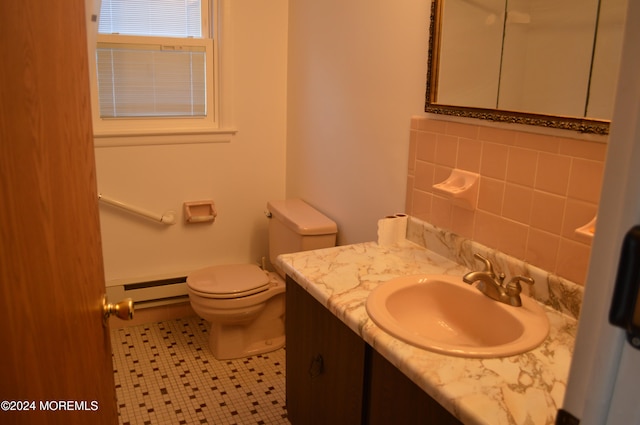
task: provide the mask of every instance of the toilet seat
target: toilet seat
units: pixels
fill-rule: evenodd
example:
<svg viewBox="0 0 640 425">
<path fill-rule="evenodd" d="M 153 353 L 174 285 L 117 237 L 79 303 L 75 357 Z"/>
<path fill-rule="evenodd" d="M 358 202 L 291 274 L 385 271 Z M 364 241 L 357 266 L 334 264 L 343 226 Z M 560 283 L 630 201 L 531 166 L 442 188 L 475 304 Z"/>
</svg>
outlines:
<svg viewBox="0 0 640 425">
<path fill-rule="evenodd" d="M 262 292 L 268 289 L 270 285 L 270 279 L 268 274 L 256 265 L 248 264 L 238 264 L 236 265 L 226 265 L 214 266 L 199 270 L 189 275 L 187 279 L 187 285 L 193 290 L 205 294 L 208 298 L 227 299 L 243 297 Z"/>
</svg>

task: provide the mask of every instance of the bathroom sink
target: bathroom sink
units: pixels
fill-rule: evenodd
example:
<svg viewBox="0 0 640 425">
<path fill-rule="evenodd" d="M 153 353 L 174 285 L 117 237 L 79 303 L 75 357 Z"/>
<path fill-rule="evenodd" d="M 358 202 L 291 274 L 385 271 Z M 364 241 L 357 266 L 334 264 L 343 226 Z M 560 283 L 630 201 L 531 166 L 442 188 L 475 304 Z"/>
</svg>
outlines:
<svg viewBox="0 0 640 425">
<path fill-rule="evenodd" d="M 367 312 L 376 325 L 395 337 L 417 347 L 451 356 L 482 358 L 503 357 L 522 353 L 531 350 L 543 342 L 549 332 L 549 323 L 543 308 L 535 301 L 523 294 L 521 307 L 515 307 L 490 299 L 473 286 L 463 282 L 461 277 L 442 275 L 416 275 L 396 278 L 382 284 L 369 295 L 366 305 Z"/>
</svg>

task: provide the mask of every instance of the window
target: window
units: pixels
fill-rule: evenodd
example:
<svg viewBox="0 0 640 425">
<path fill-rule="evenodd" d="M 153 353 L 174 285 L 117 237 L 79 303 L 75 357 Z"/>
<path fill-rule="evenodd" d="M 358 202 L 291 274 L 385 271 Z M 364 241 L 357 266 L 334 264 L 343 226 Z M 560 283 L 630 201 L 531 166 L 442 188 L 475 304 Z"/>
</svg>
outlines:
<svg viewBox="0 0 640 425">
<path fill-rule="evenodd" d="M 97 132 L 153 133 L 161 131 L 184 132 L 214 129 L 216 125 L 215 55 L 213 38 L 209 23 L 212 19 L 213 0 L 102 0 L 95 56 L 94 98 L 93 103 L 94 127 Z"/>
</svg>

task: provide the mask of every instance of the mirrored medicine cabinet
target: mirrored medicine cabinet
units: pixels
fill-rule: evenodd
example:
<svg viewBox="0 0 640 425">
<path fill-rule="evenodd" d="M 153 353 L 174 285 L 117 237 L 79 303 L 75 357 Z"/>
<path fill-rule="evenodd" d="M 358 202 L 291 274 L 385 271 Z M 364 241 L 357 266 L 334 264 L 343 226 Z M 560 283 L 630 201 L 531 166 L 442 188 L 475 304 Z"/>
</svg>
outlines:
<svg viewBox="0 0 640 425">
<path fill-rule="evenodd" d="M 621 51 L 626 4 L 627 0 L 432 0 L 425 112 L 565 129 L 588 133 L 607 134 L 612 113 Z"/>
</svg>

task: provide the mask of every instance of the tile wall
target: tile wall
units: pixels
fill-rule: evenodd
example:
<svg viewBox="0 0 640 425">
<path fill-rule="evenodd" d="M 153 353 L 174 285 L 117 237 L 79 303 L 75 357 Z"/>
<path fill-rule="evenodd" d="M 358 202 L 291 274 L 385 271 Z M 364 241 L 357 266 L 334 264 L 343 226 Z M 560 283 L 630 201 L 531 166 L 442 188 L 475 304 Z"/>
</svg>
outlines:
<svg viewBox="0 0 640 425">
<path fill-rule="evenodd" d="M 579 284 L 583 285 L 585 281 L 592 239 L 575 233 L 575 229 L 588 223 L 596 215 L 606 154 L 606 143 L 553 135 L 546 135 L 489 126 L 439 120 L 427 117 L 413 117 L 411 121 L 406 210 L 410 215 L 505 253 Z M 477 209 L 469 210 L 453 205 L 451 200 L 434 193 L 432 186 L 445 180 L 455 168 L 480 174 Z"/>
</svg>

